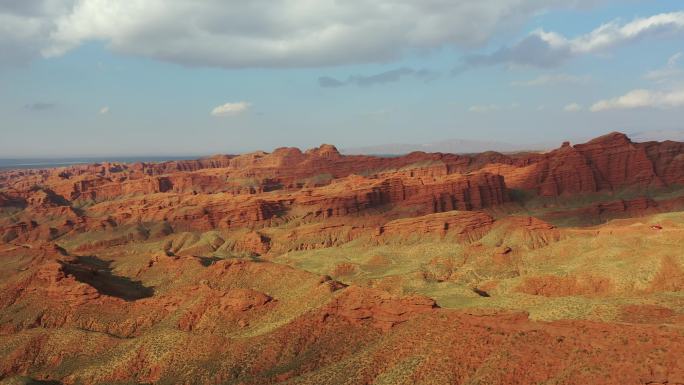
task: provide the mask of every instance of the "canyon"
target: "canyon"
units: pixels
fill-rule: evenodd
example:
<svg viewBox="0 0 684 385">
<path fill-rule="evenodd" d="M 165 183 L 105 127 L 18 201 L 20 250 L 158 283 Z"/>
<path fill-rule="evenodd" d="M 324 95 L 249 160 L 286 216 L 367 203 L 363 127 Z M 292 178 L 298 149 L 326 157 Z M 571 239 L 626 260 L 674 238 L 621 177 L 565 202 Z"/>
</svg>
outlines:
<svg viewBox="0 0 684 385">
<path fill-rule="evenodd" d="M 684 143 L 671 141 L 637 143 L 617 131 L 581 144 L 562 143 L 559 148 L 544 152 L 456 154 L 415 152 L 399 156 L 343 155 L 329 143 L 305 151 L 295 148 L 156 163 L 106 163 L 55 168 L 0 171 L 0 374 L 3 384 L 173 384 L 532 384 L 684 384 L 684 252 Z"/>
</svg>

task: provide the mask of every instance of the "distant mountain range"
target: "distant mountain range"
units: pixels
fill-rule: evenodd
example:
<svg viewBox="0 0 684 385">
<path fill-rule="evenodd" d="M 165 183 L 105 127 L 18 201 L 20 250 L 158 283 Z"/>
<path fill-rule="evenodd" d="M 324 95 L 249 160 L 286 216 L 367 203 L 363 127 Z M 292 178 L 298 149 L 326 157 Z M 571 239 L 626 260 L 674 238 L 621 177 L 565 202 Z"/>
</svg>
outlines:
<svg viewBox="0 0 684 385">
<path fill-rule="evenodd" d="M 664 140 L 680 141 L 680 142 L 684 141 L 684 129 L 680 130 L 659 130 L 640 132 L 628 134 L 632 140 L 636 142 L 657 141 L 666 141 Z"/>
<path fill-rule="evenodd" d="M 346 154 L 379 155 L 397 155 L 420 151 L 429 153 L 433 152 L 452 153 L 475 153 L 488 151 L 509 152 L 514 152 L 526 150 L 532 150 L 545 149 L 542 146 L 518 145 L 509 144 L 504 142 L 468 140 L 460 139 L 450 139 L 442 141 L 423 144 L 402 144 L 398 143 L 350 148 L 343 149 L 342 152 Z M 552 148 L 552 145 L 547 148 Z"/>
<path fill-rule="evenodd" d="M 488 151 L 495 151 L 505 153 L 525 151 L 544 151 L 557 148 L 561 142 L 543 142 L 528 144 L 513 144 L 496 141 L 484 141 L 461 139 L 448 139 L 442 141 L 419 144 L 394 143 L 369 146 L 344 148 L 340 151 L 345 154 L 374 155 L 400 155 L 417 151 L 428 152 L 457 153 L 476 153 Z M 678 141 L 684 141 L 684 130 L 654 130 L 648 131 L 628 133 L 628 135 L 634 142 L 657 141 L 671 140 Z M 577 137 L 572 140 L 573 143 L 582 143 L 592 138 L 589 137 Z"/>
</svg>

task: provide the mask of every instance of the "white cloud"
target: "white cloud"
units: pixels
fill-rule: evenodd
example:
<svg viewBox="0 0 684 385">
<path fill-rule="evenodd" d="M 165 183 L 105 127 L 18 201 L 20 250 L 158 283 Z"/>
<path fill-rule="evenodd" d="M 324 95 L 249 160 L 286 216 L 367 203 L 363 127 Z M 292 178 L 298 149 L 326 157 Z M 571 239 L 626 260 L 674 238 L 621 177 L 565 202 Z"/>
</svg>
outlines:
<svg viewBox="0 0 684 385">
<path fill-rule="evenodd" d="M 501 64 L 542 67 L 546 68 L 555 67 L 572 58 L 581 55 L 595 53 L 603 53 L 615 47 L 653 36 L 681 35 L 684 31 L 684 12 L 673 12 L 660 14 L 644 18 L 638 18 L 628 23 L 624 24 L 614 21 L 600 26 L 587 34 L 572 39 L 555 32 L 548 32 L 541 29 L 535 31 L 522 40 L 511 46 L 502 48 L 490 54 L 468 56 L 460 67 L 453 71 L 459 72 L 469 68 Z"/>
<path fill-rule="evenodd" d="M 661 109 L 680 107 L 684 107 L 684 89 L 667 91 L 657 91 L 641 89 L 631 91 L 624 95 L 611 99 L 602 100 L 597 102 L 591 107 L 591 111 L 596 112 L 620 109 L 653 108 L 663 108 Z"/>
<path fill-rule="evenodd" d="M 110 110 L 109 106 L 105 106 L 103 107 L 99 110 L 99 114 L 103 114 L 101 115 L 107 114 L 111 111 Z"/>
<path fill-rule="evenodd" d="M 238 115 L 247 111 L 251 106 L 251 104 L 246 102 L 236 102 L 234 103 L 227 103 L 218 106 L 212 109 L 211 114 L 213 116 L 218 117 L 233 116 Z"/>
<path fill-rule="evenodd" d="M 524 81 L 515 81 L 511 82 L 511 86 L 522 87 L 529 87 L 548 86 L 562 84 L 584 84 L 589 82 L 589 76 L 578 76 L 566 74 L 548 74 L 544 75 L 541 75 L 533 79 Z"/>
<path fill-rule="evenodd" d="M 654 81 L 659 82 L 665 81 L 669 79 L 683 74 L 684 72 L 678 65 L 680 60 L 684 54 L 681 52 L 679 52 L 670 57 L 665 67 L 657 70 L 650 71 L 645 75 L 645 79 Z"/>
<path fill-rule="evenodd" d="M 535 15 L 557 8 L 593 6 L 597 0 L 436 0 L 428 1 L 406 0 L 250 0 L 208 0 L 198 1 L 176 0 L 130 0 L 122 1 L 100 0 L 4 0 L 0 5 L 0 48 L 4 47 L 1 40 L 6 38 L 13 48 L 13 56 L 24 46 L 29 53 L 41 52 L 46 56 L 58 56 L 89 41 L 103 42 L 114 52 L 147 57 L 188 65 L 214 66 L 234 68 L 247 67 L 290 67 L 334 65 L 368 62 L 381 62 L 400 57 L 409 52 L 423 52 L 446 47 L 472 48 L 484 45 L 494 34 L 522 25 Z"/>
<path fill-rule="evenodd" d="M 564 106 L 563 110 L 567 112 L 578 112 L 583 110 L 583 108 L 580 104 L 576 103 L 572 103 L 565 106 Z"/>
</svg>

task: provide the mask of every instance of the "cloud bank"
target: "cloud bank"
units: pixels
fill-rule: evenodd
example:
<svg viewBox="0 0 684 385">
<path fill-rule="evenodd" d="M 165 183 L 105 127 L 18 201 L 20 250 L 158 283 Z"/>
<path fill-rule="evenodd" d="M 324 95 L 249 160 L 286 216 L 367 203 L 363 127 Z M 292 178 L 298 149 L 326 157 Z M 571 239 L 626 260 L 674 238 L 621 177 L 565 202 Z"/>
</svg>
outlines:
<svg viewBox="0 0 684 385">
<path fill-rule="evenodd" d="M 642 108 L 660 108 L 665 109 L 669 108 L 684 107 L 684 89 L 668 91 L 655 91 L 643 89 L 637 89 L 629 92 L 624 95 L 611 99 L 602 100 L 597 102 L 591 107 L 591 111 L 596 112 L 611 110 L 618 110 Z"/>
<path fill-rule="evenodd" d="M 176 0 L 5 0 L 0 3 L 0 50 L 7 53 L 2 60 L 15 61 L 27 60 L 39 54 L 50 57 L 61 55 L 87 42 L 102 42 L 114 52 L 151 58 L 192 66 L 213 66 L 231 68 L 256 67 L 294 67 L 323 66 L 386 61 L 401 57 L 408 52 L 424 52 L 446 47 L 471 48 L 483 45 L 497 32 L 522 25 L 533 16 L 549 9 L 592 6 L 597 0 L 425 0 L 348 0 L 344 1 L 324 0 L 208 0 L 198 1 Z"/>
<path fill-rule="evenodd" d="M 490 54 L 480 54 L 467 56 L 459 66 L 454 69 L 454 73 L 458 73 L 468 69 L 502 64 L 546 68 L 557 67 L 570 59 L 584 54 L 603 53 L 618 46 L 653 36 L 680 35 L 684 32 L 684 12 L 673 12 L 660 14 L 644 18 L 638 18 L 628 23 L 622 24 L 616 21 L 602 25 L 589 33 L 573 38 L 569 38 L 554 32 L 549 32 L 539 29 L 520 41 L 510 46 L 506 46 Z"/>
</svg>

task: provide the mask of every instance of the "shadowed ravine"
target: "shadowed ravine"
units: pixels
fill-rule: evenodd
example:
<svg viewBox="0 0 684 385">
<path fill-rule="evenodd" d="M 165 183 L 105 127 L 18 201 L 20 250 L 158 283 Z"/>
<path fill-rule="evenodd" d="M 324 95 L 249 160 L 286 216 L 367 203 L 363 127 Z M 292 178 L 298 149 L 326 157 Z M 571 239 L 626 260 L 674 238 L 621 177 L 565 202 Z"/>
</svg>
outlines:
<svg viewBox="0 0 684 385">
<path fill-rule="evenodd" d="M 100 293 L 106 295 L 123 299 L 127 301 L 133 301 L 144 298 L 152 297 L 154 294 L 154 288 L 145 286 L 139 281 L 135 281 L 127 277 L 119 276 L 113 274 L 110 261 L 106 261 L 94 256 L 78 256 L 75 262 L 61 262 L 64 272 L 73 276 L 78 281 L 91 285 Z"/>
</svg>

